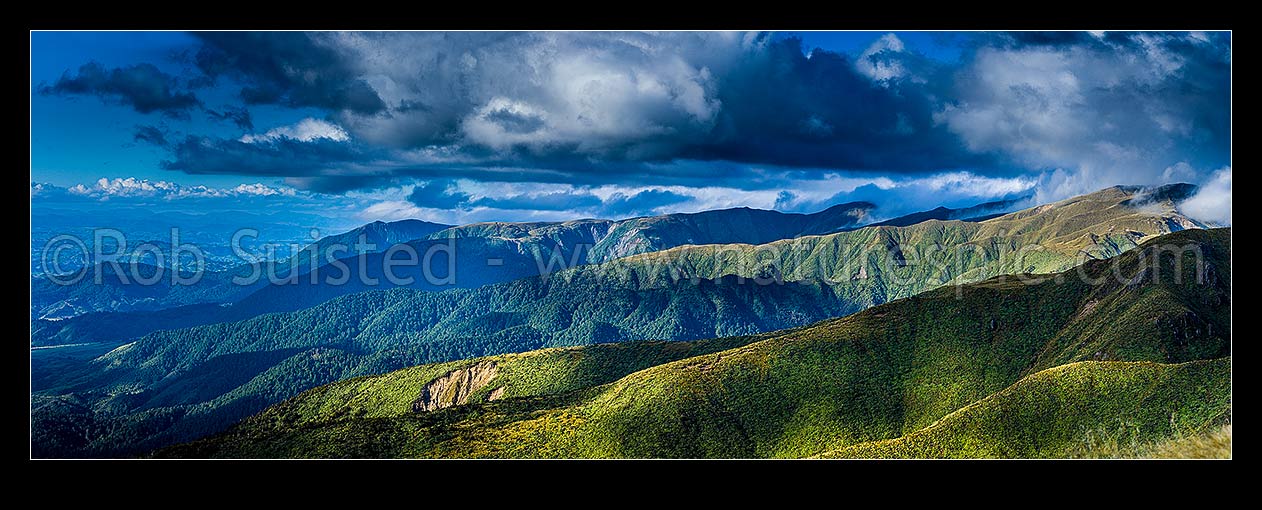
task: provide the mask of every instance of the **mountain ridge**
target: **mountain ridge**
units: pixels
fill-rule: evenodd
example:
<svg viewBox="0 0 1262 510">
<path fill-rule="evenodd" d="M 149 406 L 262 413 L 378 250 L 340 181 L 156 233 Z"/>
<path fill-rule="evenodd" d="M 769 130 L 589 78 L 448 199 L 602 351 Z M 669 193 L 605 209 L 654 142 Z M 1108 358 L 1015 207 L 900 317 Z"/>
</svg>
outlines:
<svg viewBox="0 0 1262 510">
<path fill-rule="evenodd" d="M 103 285 L 85 284 L 64 287 L 42 279 L 32 281 L 32 319 L 38 318 L 38 311 L 60 307 L 73 299 L 85 311 L 147 311 L 180 306 L 240 301 L 261 290 L 270 292 L 267 278 L 261 278 L 252 285 L 242 286 L 231 283 L 235 276 L 247 277 L 251 274 L 306 277 L 311 271 L 312 254 L 322 267 L 327 264 L 328 251 L 335 246 L 345 247 L 341 261 L 355 260 L 354 247 L 361 235 L 376 248 L 368 251 L 366 265 L 380 274 L 382 252 L 394 244 L 412 242 L 420 253 L 448 238 L 484 238 L 480 241 L 462 241 L 458 244 L 471 244 L 472 254 L 462 258 L 489 259 L 501 255 L 518 259 L 502 261 L 500 275 L 490 275 L 467 286 L 504 281 L 537 274 L 537 251 L 547 260 L 554 253 L 567 264 L 600 262 L 633 253 L 640 253 L 691 242 L 696 243 L 753 235 L 752 241 L 790 237 L 811 228 L 838 229 L 859 222 L 874 205 L 866 201 L 835 205 L 818 213 L 803 214 L 744 208 L 736 208 L 641 217 L 618 220 L 587 219 L 558 222 L 487 222 L 454 226 L 409 219 L 390 222 L 375 221 L 344 232 L 317 239 L 287 259 L 273 263 L 245 264 L 220 272 L 206 272 L 195 286 L 174 286 L 166 278 L 156 286 L 138 286 L 112 274 L 106 264 Z M 751 228 L 749 218 L 733 219 L 726 216 L 758 214 L 774 226 L 769 232 Z M 795 227 L 792 222 L 810 220 L 806 226 Z M 284 297 L 257 299 L 284 302 Z M 606 235 L 619 228 L 616 238 Z M 142 273 L 152 275 L 152 267 Z"/>
<path fill-rule="evenodd" d="M 421 388 L 445 372 L 486 362 L 470 359 L 430 370 L 420 367 L 321 386 L 272 407 L 215 436 L 157 452 L 160 457 L 809 457 L 937 430 L 975 402 L 1020 401 L 1070 383 L 1052 407 L 1031 405 L 988 417 L 939 440 L 973 446 L 973 429 L 1007 431 L 991 449 L 954 450 L 965 456 L 1063 456 L 1094 433 L 1116 434 L 1116 420 L 1135 424 L 1138 440 L 1155 440 L 1214 425 L 1230 410 L 1230 229 L 1194 230 L 1171 233 L 1112 259 L 1087 261 L 1080 269 L 1052 275 L 1001 276 L 953 289 L 938 289 L 844 317 L 755 338 L 739 347 L 685 358 L 630 373 L 611 383 L 594 382 L 585 389 L 493 377 L 471 392 L 468 401 L 430 412 L 417 412 L 408 406 Z M 1054 416 L 1035 440 L 1011 435 L 1025 429 L 994 422 L 1004 417 Z M 528 353 L 500 359 L 501 373 Z M 939 449 L 910 457 L 959 456 Z M 1131 279 L 1093 279 L 1117 270 Z M 1197 254 L 1204 257 L 1200 267 L 1180 261 Z M 361 401 L 367 387 L 382 401 Z M 904 455 L 883 449 L 871 456 Z M 1166 381 L 1159 388 L 1144 381 Z"/>
<path fill-rule="evenodd" d="M 1025 196 L 1016 198 L 989 202 L 961 208 L 951 208 L 940 206 L 930 210 L 916 212 L 890 219 L 865 225 L 865 227 L 874 226 L 908 226 L 930 220 L 945 220 L 982 221 L 1007 214 L 1018 205 L 1027 203 L 1032 200 L 1033 196 Z"/>
</svg>

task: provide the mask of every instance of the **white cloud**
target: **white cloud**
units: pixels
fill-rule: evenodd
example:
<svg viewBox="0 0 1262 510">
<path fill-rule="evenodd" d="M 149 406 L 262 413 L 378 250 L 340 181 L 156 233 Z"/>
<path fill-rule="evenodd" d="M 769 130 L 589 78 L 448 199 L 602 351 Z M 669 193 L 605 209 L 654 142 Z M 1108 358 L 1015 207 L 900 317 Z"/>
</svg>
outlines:
<svg viewBox="0 0 1262 510">
<path fill-rule="evenodd" d="M 280 196 L 293 197 L 299 193 L 293 188 L 282 186 L 271 186 L 259 183 L 243 184 L 230 188 L 219 188 L 200 185 L 186 186 L 163 180 L 154 181 L 132 177 L 125 178 L 101 178 L 91 184 L 77 184 L 65 189 L 66 194 L 80 197 L 107 200 L 114 198 L 155 198 L 165 200 L 176 200 L 186 198 L 268 196 Z M 49 193 L 53 187 L 45 184 L 32 184 L 32 196 Z"/>
<path fill-rule="evenodd" d="M 293 188 L 285 187 L 273 187 L 257 183 L 251 184 L 241 184 L 231 190 L 237 194 L 246 195 L 269 196 L 277 195 L 294 196 L 297 192 Z"/>
<path fill-rule="evenodd" d="M 1085 123 L 1091 112 L 1075 110 L 1075 106 L 1083 103 L 1079 80 L 1067 55 L 1057 51 L 1041 49 L 1018 51 L 1002 51 L 987 48 L 979 51 L 973 65 L 971 97 L 957 106 L 949 105 L 936 117 L 962 138 L 971 150 L 981 152 L 1003 150 L 1015 154 L 1037 166 L 1070 157 L 1065 151 L 1064 142 L 1076 139 L 1087 131 Z"/>
<path fill-rule="evenodd" d="M 374 203 L 366 207 L 357 216 L 364 222 L 380 221 L 395 221 L 405 219 L 425 219 L 433 214 L 404 200 L 390 200 Z"/>
<path fill-rule="evenodd" d="M 439 223 L 458 225 L 482 222 L 503 221 L 564 221 L 571 220 L 584 216 L 573 211 L 539 211 L 517 210 L 508 211 L 484 207 L 476 207 L 469 209 L 439 209 L 418 207 L 402 198 L 396 198 L 371 202 L 354 214 L 357 219 L 364 222 L 381 221 L 395 221 L 405 219 L 417 219 Z"/>
<path fill-rule="evenodd" d="M 1167 168 L 1162 172 L 1161 177 L 1163 183 L 1190 182 L 1196 180 L 1196 171 L 1186 162 L 1180 162 Z"/>
<path fill-rule="evenodd" d="M 859 176 L 830 172 L 818 178 L 790 180 L 773 189 L 747 190 L 718 185 L 701 187 L 616 185 L 589 186 L 551 183 L 513 182 L 487 182 L 464 179 L 452 180 L 447 192 L 465 196 L 460 207 L 449 209 L 421 207 L 409 201 L 414 186 L 407 185 L 335 195 L 299 191 L 286 186 L 251 183 L 221 188 L 133 178 L 100 179 L 93 183 L 63 188 L 42 183 L 31 183 L 32 200 L 54 200 L 59 196 L 80 200 L 152 203 L 159 200 L 173 205 L 182 200 L 191 207 L 219 206 L 205 200 L 224 200 L 235 208 L 254 198 L 281 208 L 317 209 L 328 217 L 354 221 L 392 221 L 411 218 L 450 224 L 462 224 L 487 221 L 562 221 L 580 218 L 620 219 L 631 216 L 698 212 L 722 208 L 746 207 L 808 213 L 821 210 L 835 203 L 864 200 L 878 204 L 877 216 L 882 219 L 940 205 L 955 206 L 966 205 L 1027 191 L 1033 180 L 1026 178 L 992 178 L 965 172 L 953 172 L 924 177 L 892 178 L 885 176 Z M 634 205 L 629 205 L 626 200 L 652 191 Z M 657 201 L 665 193 L 672 195 Z"/>
<path fill-rule="evenodd" d="M 1232 203 L 1232 172 L 1230 166 L 1217 171 L 1205 182 L 1201 184 L 1197 194 L 1180 204 L 1179 208 L 1185 214 L 1195 219 L 1229 227 L 1232 223 L 1231 207 Z"/>
<path fill-rule="evenodd" d="M 1020 177 L 1004 178 L 980 176 L 967 172 L 952 172 L 928 177 L 909 180 L 900 187 L 918 187 L 922 186 L 934 192 L 949 192 L 955 195 L 982 198 L 993 198 L 1027 192 L 1037 184 L 1037 179 L 1030 177 Z"/>
<path fill-rule="evenodd" d="M 554 137 L 548 125 L 548 115 L 542 110 L 524 102 L 516 101 L 501 97 L 496 97 L 463 121 L 462 128 L 465 135 L 470 141 L 500 150 L 519 145 L 546 142 Z"/>
<path fill-rule="evenodd" d="M 241 137 L 240 141 L 246 143 L 255 143 L 276 141 L 282 139 L 287 139 L 304 142 L 309 142 L 324 139 L 340 142 L 349 141 L 349 135 L 342 127 L 323 120 L 311 118 L 305 118 L 292 125 L 276 127 L 260 135 L 252 134 L 247 134 Z"/>
<path fill-rule="evenodd" d="M 137 179 L 133 177 L 111 179 L 101 178 L 92 185 L 78 184 L 67 189 L 72 194 L 88 196 L 143 196 L 147 197 L 167 194 L 178 191 L 179 185 L 166 181 L 151 181 L 147 179 Z"/>
<path fill-rule="evenodd" d="M 889 58 L 892 54 L 904 52 L 904 44 L 895 34 L 889 33 L 874 41 L 859 57 L 855 63 L 856 69 L 861 73 L 878 82 L 887 82 L 904 76 L 908 72 L 899 60 Z"/>
<path fill-rule="evenodd" d="M 1215 151 L 1205 144 L 1212 139 L 1219 113 L 1229 107 L 1227 97 L 1188 97 L 1187 82 L 1213 90 L 1228 76 L 1202 62 L 1216 58 L 1195 59 L 1171 48 L 1183 48 L 1186 40 L 1197 41 L 1197 35 L 1137 34 L 1131 44 L 1112 44 L 1101 38 L 1099 46 L 982 48 L 958 75 L 958 99 L 944 107 L 933 117 L 962 139 L 968 149 L 976 152 L 1000 154 L 1022 167 L 1043 171 L 1039 201 L 1053 201 L 1115 185 L 1146 185 L 1193 178 L 1186 155 Z"/>
<path fill-rule="evenodd" d="M 413 189 L 407 186 L 368 193 L 353 193 L 354 199 L 370 202 L 357 216 L 364 221 L 414 218 L 451 224 L 490 221 L 561 221 L 583 218 L 621 219 L 629 216 L 695 212 L 738 207 L 745 207 L 807 213 L 817 212 L 837 203 L 856 201 L 871 201 L 877 205 L 876 219 L 884 219 L 939 206 L 960 207 L 1029 193 L 1039 181 L 1032 177 L 989 177 L 961 171 L 919 177 L 855 176 L 835 172 L 823 174 L 820 178 L 790 180 L 776 188 L 751 190 L 720 186 L 695 187 L 674 185 L 661 186 L 611 185 L 586 186 L 551 183 L 512 182 L 485 182 L 463 179 L 452 180 L 446 192 L 466 197 L 461 206 L 449 209 L 418 207 L 407 199 Z M 632 210 L 611 208 L 611 204 L 647 191 L 672 194 L 684 198 L 656 204 L 648 202 Z M 568 195 L 574 206 L 568 208 L 540 207 L 536 210 L 515 208 L 520 204 L 529 204 L 532 197 L 554 204 Z M 478 203 L 484 199 L 509 199 L 493 206 Z"/>
<path fill-rule="evenodd" d="M 458 126 L 464 142 L 499 149 L 516 145 L 538 150 L 562 145 L 584 154 L 599 154 L 619 150 L 658 150 L 635 144 L 659 137 L 680 145 L 712 125 L 722 105 L 717 96 L 717 76 L 737 65 L 752 46 L 763 43 L 727 33 L 697 33 L 525 32 L 495 35 L 471 33 L 341 33 L 329 36 L 335 45 L 363 66 L 366 81 L 387 104 L 409 106 L 388 116 L 368 116 L 342 112 L 337 120 L 360 140 L 405 148 L 446 136 L 450 126 Z M 425 86 L 416 86 L 418 76 L 424 77 Z"/>
</svg>

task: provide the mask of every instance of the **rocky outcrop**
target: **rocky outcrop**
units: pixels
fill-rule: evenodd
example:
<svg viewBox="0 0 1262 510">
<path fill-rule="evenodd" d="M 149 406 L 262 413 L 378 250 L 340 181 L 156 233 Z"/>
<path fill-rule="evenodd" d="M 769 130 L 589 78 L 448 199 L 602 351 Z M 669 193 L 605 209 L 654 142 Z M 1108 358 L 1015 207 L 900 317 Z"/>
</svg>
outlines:
<svg viewBox="0 0 1262 510">
<path fill-rule="evenodd" d="M 489 361 L 483 361 L 468 367 L 454 370 L 428 383 L 422 388 L 420 396 L 413 402 L 411 408 L 413 412 L 427 412 L 468 403 L 470 396 L 490 383 L 498 373 L 498 368 L 496 363 Z M 495 397 L 502 395 L 502 388 L 498 388 L 491 396 Z"/>
</svg>

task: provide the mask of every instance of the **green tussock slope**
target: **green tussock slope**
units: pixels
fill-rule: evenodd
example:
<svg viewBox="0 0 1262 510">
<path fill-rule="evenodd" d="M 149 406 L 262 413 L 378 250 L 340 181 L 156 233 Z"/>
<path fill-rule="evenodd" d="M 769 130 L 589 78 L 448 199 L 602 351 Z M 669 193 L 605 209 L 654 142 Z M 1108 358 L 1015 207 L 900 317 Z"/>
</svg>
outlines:
<svg viewBox="0 0 1262 510">
<path fill-rule="evenodd" d="M 1215 459 L 1228 459 L 1232 457 L 1231 443 L 1232 429 L 1231 424 L 1227 424 L 1210 429 L 1197 435 L 1162 441 L 1148 448 L 1136 456 L 1150 458 Z"/>
<path fill-rule="evenodd" d="M 1091 455 L 1098 445 L 1139 445 L 1206 429 L 1230 413 L 1230 358 L 1172 365 L 1143 362 L 1080 362 L 1045 370 L 1024 378 L 1013 386 L 952 413 L 928 427 L 895 439 L 860 444 L 823 454 L 822 458 L 1055 458 Z"/>
</svg>

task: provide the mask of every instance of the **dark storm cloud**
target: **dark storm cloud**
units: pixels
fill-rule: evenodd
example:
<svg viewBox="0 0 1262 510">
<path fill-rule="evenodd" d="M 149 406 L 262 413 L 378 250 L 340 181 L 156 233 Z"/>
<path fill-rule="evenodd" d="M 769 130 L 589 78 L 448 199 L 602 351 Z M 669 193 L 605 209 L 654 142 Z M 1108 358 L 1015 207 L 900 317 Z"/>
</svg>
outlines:
<svg viewBox="0 0 1262 510">
<path fill-rule="evenodd" d="M 240 96 L 247 104 L 277 104 L 298 107 L 315 107 L 361 114 L 374 114 L 385 110 L 386 106 L 379 96 L 359 75 L 360 71 L 346 55 L 317 41 L 318 34 L 295 32 L 210 32 L 195 34 L 206 43 L 195 55 L 195 65 L 212 81 L 225 76 L 241 83 Z"/>
<path fill-rule="evenodd" d="M 468 194 L 457 191 L 456 184 L 452 179 L 438 179 L 427 182 L 423 182 L 416 185 L 407 200 L 419 207 L 439 209 L 453 209 L 466 206 L 470 198 Z"/>
<path fill-rule="evenodd" d="M 426 182 L 417 183 L 407 200 L 418 207 L 437 209 L 467 209 L 478 207 L 506 210 L 526 210 L 549 211 L 582 210 L 599 207 L 602 203 L 601 199 L 587 191 L 562 191 L 532 194 L 515 194 L 502 197 L 480 197 L 475 199 L 470 195 L 459 190 L 455 181 L 448 179 L 437 179 Z"/>
<path fill-rule="evenodd" d="M 728 75 L 717 96 L 724 106 L 708 141 L 682 148 L 682 154 L 695 159 L 715 159 L 792 166 L 882 170 L 900 172 L 924 172 L 973 165 L 988 166 L 989 158 L 969 153 L 955 137 L 932 119 L 941 91 L 936 89 L 949 76 L 917 55 L 886 49 L 861 57 L 882 66 L 870 69 L 874 76 L 864 75 L 857 64 L 845 55 L 817 50 L 807 59 L 795 38 L 772 43 Z"/>
<path fill-rule="evenodd" d="M 348 130 L 366 140 L 408 147 L 458 143 L 507 155 L 525 156 L 527 166 L 548 166 L 567 158 L 618 161 L 723 160 L 791 166 L 918 171 L 987 163 L 990 158 L 967 153 L 956 138 L 932 120 L 943 71 L 922 56 L 903 50 L 901 43 L 862 55 L 863 62 L 820 49 L 807 58 L 796 38 L 776 41 L 764 36 L 725 36 L 714 34 L 525 34 L 391 34 L 370 38 L 374 54 L 363 59 L 367 68 L 378 69 L 402 98 L 390 115 L 367 118 L 350 114 L 339 117 Z M 358 40 L 345 45 L 355 51 L 365 43 Z M 597 164 L 587 164 L 591 171 L 608 174 Z"/>
<path fill-rule="evenodd" d="M 693 198 L 666 190 L 649 189 L 630 195 L 616 193 L 610 196 L 603 204 L 603 208 L 613 217 L 623 217 L 642 214 L 650 214 L 656 208 L 684 203 Z"/>
<path fill-rule="evenodd" d="M 516 134 L 536 132 L 545 125 L 544 121 L 539 115 L 521 114 L 504 109 L 497 109 L 489 112 L 485 114 L 484 119 L 496 124 L 509 133 L 516 133 Z"/>
<path fill-rule="evenodd" d="M 171 117 L 186 118 L 189 110 L 200 106 L 200 102 L 193 93 L 182 90 L 176 78 L 163 72 L 152 64 L 144 63 L 125 67 L 108 69 L 95 62 L 90 62 L 81 66 L 75 75 L 67 71 L 53 85 L 41 84 L 37 89 L 40 94 L 68 96 L 75 95 L 91 95 L 128 106 L 141 113 L 160 112 Z"/>
<path fill-rule="evenodd" d="M 147 143 L 159 147 L 164 147 L 168 146 L 169 142 L 166 137 L 166 131 L 156 126 L 144 125 L 140 125 L 135 128 L 133 136 L 134 141 Z"/>
<path fill-rule="evenodd" d="M 323 107 L 358 140 L 367 145 L 396 150 L 440 146 L 463 155 L 453 176 L 472 176 L 494 167 L 536 169 L 556 175 L 545 182 L 624 182 L 655 174 L 645 163 L 667 165 L 682 160 L 822 169 L 847 169 L 923 172 L 968 166 L 990 167 L 994 157 L 967 152 L 958 138 L 933 119 L 945 70 L 896 42 L 861 55 L 862 61 L 819 49 L 807 57 L 796 39 L 773 41 L 767 36 L 707 34 L 449 34 L 419 33 L 354 35 L 202 33 L 207 45 L 197 54 L 197 67 L 210 77 L 228 76 L 247 85 L 242 97 L 250 101 Z M 361 169 L 375 176 L 425 175 L 427 165 L 395 160 L 384 167 Z M 721 167 L 696 165 L 698 180 L 729 177 Z M 218 165 L 226 171 L 265 170 L 266 164 Z M 367 85 L 366 76 L 374 76 L 374 87 L 391 92 L 389 102 Z M 687 181 L 672 168 L 662 183 Z M 293 173 L 282 167 L 271 176 Z M 193 163 L 171 167 L 206 166 Z"/>
<path fill-rule="evenodd" d="M 485 197 L 469 202 L 468 205 L 474 207 L 486 207 L 495 209 L 552 211 L 581 210 L 600 206 L 602 202 L 597 196 L 587 193 L 552 192 L 532 195 L 519 194 L 502 197 Z"/>
<path fill-rule="evenodd" d="M 248 131 L 253 130 L 254 127 L 251 115 L 248 109 L 244 107 L 236 107 L 229 105 L 217 111 L 207 108 L 205 111 L 208 117 L 213 120 L 230 122 L 243 130 Z"/>
<path fill-rule="evenodd" d="M 285 177 L 285 183 L 302 190 L 333 193 L 362 188 L 378 188 L 422 180 L 462 178 L 477 181 L 526 183 L 531 182 L 588 186 L 612 183 L 634 185 L 651 182 L 661 185 L 710 186 L 719 178 L 727 186 L 746 190 L 781 185 L 791 178 L 801 178 L 810 174 L 811 170 L 784 168 L 756 168 L 727 162 L 679 161 L 664 163 L 628 161 L 595 161 L 581 157 L 532 158 L 529 154 L 499 154 L 473 148 L 455 150 L 436 156 L 387 150 L 351 140 L 343 141 L 321 138 L 305 141 L 286 136 L 248 135 L 242 139 L 190 136 L 171 145 L 170 157 L 162 162 L 163 168 L 194 174 L 228 174 L 261 177 Z M 260 137 L 254 144 L 243 141 L 251 136 Z"/>
<path fill-rule="evenodd" d="M 372 158 L 371 151 L 352 144 L 325 139 L 302 141 L 284 137 L 251 143 L 230 139 L 221 139 L 198 136 L 187 136 L 182 140 L 171 144 L 172 159 L 161 162 L 163 168 L 193 174 L 224 174 L 308 177 L 346 171 L 354 167 L 354 163 Z"/>
</svg>

